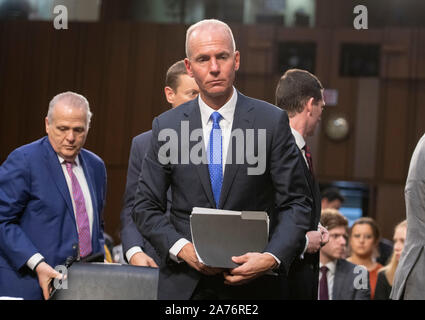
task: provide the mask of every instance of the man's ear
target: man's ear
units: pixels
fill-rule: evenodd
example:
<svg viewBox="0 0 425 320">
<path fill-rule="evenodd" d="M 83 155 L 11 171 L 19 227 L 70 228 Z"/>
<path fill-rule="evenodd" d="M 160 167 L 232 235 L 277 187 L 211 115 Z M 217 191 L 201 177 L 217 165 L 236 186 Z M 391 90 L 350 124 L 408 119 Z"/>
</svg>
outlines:
<svg viewBox="0 0 425 320">
<path fill-rule="evenodd" d="M 164 89 L 165 96 L 167 101 L 168 101 L 168 103 L 172 104 L 174 103 L 175 93 L 173 89 L 171 87 L 167 86 Z"/>
<path fill-rule="evenodd" d="M 47 135 L 49 132 L 49 124 L 48 117 L 45 117 L 45 128 Z"/>
<path fill-rule="evenodd" d="M 310 115 L 312 114 L 314 105 L 314 99 L 315 98 L 311 97 L 307 100 L 305 108 L 307 109 L 307 113 Z"/>
<path fill-rule="evenodd" d="M 240 66 L 240 53 L 239 51 L 235 51 L 234 55 L 236 56 L 234 56 L 235 60 L 235 71 L 238 71 Z"/>
<path fill-rule="evenodd" d="M 190 62 L 188 58 L 185 58 L 184 61 L 186 67 L 187 73 L 190 77 L 193 77 L 193 72 L 192 74 Z"/>
</svg>

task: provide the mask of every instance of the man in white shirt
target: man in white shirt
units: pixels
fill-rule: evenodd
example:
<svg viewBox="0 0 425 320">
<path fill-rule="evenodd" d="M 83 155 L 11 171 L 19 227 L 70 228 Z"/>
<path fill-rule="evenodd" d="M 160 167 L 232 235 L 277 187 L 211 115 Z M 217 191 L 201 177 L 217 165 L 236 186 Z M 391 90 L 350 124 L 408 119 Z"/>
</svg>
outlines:
<svg viewBox="0 0 425 320">
<path fill-rule="evenodd" d="M 279 81 L 276 90 L 276 105 L 285 110 L 288 114 L 292 133 L 300 152 L 305 169 L 305 173 L 310 189 L 310 195 L 313 200 L 313 204 L 310 221 L 310 228 L 306 235 L 306 240 L 304 245 L 300 247 L 300 258 L 295 260 L 291 267 L 288 277 L 288 282 L 291 299 L 297 299 L 313 300 L 317 299 L 317 294 L 319 266 L 319 257 L 318 250 L 328 241 L 328 235 L 327 230 L 320 225 L 321 200 L 319 187 L 317 179 L 314 174 L 311 152 L 306 144 L 306 138 L 313 136 L 317 126 L 321 119 L 321 114 L 325 104 L 323 97 L 323 87 L 319 80 L 312 74 L 307 71 L 298 69 L 292 69 L 285 72 Z"/>
<path fill-rule="evenodd" d="M 320 264 L 319 285 L 318 294 L 319 300 L 370 300 L 370 295 L 369 282 L 367 269 L 362 266 L 357 266 L 344 259 L 345 253 L 347 248 L 348 228 L 348 220 L 340 213 L 335 209 L 326 209 L 322 211 L 321 220 L 321 224 L 328 229 L 329 235 L 329 242 L 320 249 Z"/>
<path fill-rule="evenodd" d="M 0 295 L 20 297 L 27 299 L 49 298 L 51 280 L 61 275 L 52 268 L 65 262 L 70 257 L 77 259 L 104 253 L 103 224 L 102 214 L 106 190 L 106 170 L 103 162 L 98 156 L 83 148 L 88 133 L 91 115 L 88 102 L 83 96 L 72 92 L 66 92 L 56 96 L 51 100 L 45 122 L 47 136 L 13 151 L 0 168 Z"/>
<path fill-rule="evenodd" d="M 136 224 L 143 235 L 153 243 L 161 259 L 158 290 L 160 299 L 209 299 L 232 298 L 238 299 L 283 298 L 278 281 L 272 276 L 265 275 L 272 270 L 278 270 L 285 274 L 297 254 L 298 246 L 305 241 L 305 233 L 308 229 L 311 209 L 311 198 L 305 195 L 308 189 L 295 141 L 291 133 L 286 113 L 273 105 L 244 96 L 233 87 L 236 72 L 240 64 L 240 54 L 236 49 L 232 33 L 227 25 L 217 20 L 204 20 L 188 28 L 186 39 L 186 65 L 189 75 L 194 78 L 201 90 L 198 98 L 160 115 L 153 121 L 151 146 L 144 160 L 132 214 Z M 267 211 L 270 217 L 270 240 L 263 252 L 251 252 L 231 259 L 240 266 L 230 270 L 222 270 L 204 265 L 197 258 L 191 239 L 189 218 L 193 207 L 203 207 L 230 210 L 255 210 Z M 169 221 L 165 215 L 166 192 L 171 185 L 173 202 Z M 231 142 L 231 136 L 237 130 L 244 136 L 243 147 Z M 177 137 L 178 143 L 171 143 L 164 137 L 167 132 Z M 177 162 L 167 158 L 170 154 L 178 156 Z M 256 163 L 247 161 L 257 154 Z M 252 134 L 254 139 L 248 139 L 248 129 Z M 243 150 L 243 157 L 235 151 Z"/>
</svg>

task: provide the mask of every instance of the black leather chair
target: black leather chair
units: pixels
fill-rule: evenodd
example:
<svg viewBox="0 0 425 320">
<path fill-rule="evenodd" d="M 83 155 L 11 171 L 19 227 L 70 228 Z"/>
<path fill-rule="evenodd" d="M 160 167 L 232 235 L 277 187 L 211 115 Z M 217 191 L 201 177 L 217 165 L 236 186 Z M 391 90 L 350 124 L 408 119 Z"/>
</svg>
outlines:
<svg viewBox="0 0 425 320">
<path fill-rule="evenodd" d="M 115 264 L 93 263 L 75 263 L 67 270 L 66 279 L 61 285 L 57 285 L 50 299 L 53 300 L 157 300 L 158 269 L 154 268 Z"/>
</svg>

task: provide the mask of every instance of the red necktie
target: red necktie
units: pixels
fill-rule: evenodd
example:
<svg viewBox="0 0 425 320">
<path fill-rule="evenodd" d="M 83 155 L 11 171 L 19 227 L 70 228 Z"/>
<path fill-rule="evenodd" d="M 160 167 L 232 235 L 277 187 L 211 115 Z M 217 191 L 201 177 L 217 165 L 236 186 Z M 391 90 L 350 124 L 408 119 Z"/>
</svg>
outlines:
<svg viewBox="0 0 425 320">
<path fill-rule="evenodd" d="M 84 257 L 88 255 L 92 252 L 91 238 L 90 231 L 90 226 L 88 216 L 86 209 L 84 196 L 79 183 L 77 179 L 72 170 L 72 162 L 66 162 L 66 168 L 71 179 L 72 185 L 72 195 L 74 200 L 76 213 L 76 218 L 79 241 L 80 256 Z"/>
<path fill-rule="evenodd" d="M 310 150 L 310 149 L 306 144 L 303 149 L 304 149 L 307 162 L 312 176 L 314 177 L 314 173 L 313 166 L 312 156 Z"/>
<path fill-rule="evenodd" d="M 322 266 L 320 269 L 321 274 L 322 274 L 319 285 L 319 300 L 329 300 L 329 295 L 327 277 L 327 273 L 328 269 L 326 266 Z"/>
</svg>

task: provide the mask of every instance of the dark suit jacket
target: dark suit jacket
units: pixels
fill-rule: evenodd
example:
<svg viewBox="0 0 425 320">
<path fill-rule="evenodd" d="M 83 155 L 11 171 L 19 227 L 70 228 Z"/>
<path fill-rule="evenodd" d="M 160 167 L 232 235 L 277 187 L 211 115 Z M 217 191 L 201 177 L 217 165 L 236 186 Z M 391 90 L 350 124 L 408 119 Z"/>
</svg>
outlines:
<svg viewBox="0 0 425 320">
<path fill-rule="evenodd" d="M 194 206 L 215 208 L 209 177 L 208 164 L 203 164 L 161 164 L 158 158 L 159 152 L 163 151 L 165 143 L 172 147 L 171 153 L 178 151 L 182 142 L 185 149 L 193 150 L 200 146 L 204 149 L 204 141 L 189 141 L 189 135 L 181 137 L 182 120 L 189 124 L 189 132 L 202 127 L 198 98 L 162 114 L 154 119 L 152 143 L 143 163 L 142 173 L 132 214 L 139 229 L 157 248 L 162 262 L 159 279 L 159 299 L 189 299 L 202 275 L 184 263 L 178 264 L 168 261 L 169 249 L 181 238 L 191 239 L 189 216 Z M 309 228 L 311 207 L 311 199 L 307 196 L 308 190 L 295 142 L 289 127 L 289 122 L 286 112 L 263 101 L 252 99 L 238 93 L 232 129 L 254 130 L 254 154 L 259 151 L 258 140 L 258 129 L 266 129 L 265 158 L 265 172 L 261 175 L 247 175 L 247 168 L 256 166 L 248 164 L 245 157 L 244 164 L 235 164 L 236 144 L 232 144 L 233 162 L 226 164 L 219 204 L 219 208 L 231 210 L 260 210 L 267 211 L 271 217 L 270 239 L 265 251 L 274 254 L 281 262 L 282 269 L 287 272 L 297 253 L 298 244 L 304 241 L 305 233 Z M 179 141 L 173 144 L 165 141 L 159 141 L 158 136 L 162 129 L 173 129 L 177 134 Z M 165 215 L 166 203 L 166 194 L 170 184 L 173 200 L 169 222 Z M 252 147 L 247 149 L 245 144 L 245 150 L 252 152 Z"/>
<path fill-rule="evenodd" d="M 124 197 L 124 205 L 121 214 L 121 235 L 120 233 L 123 249 L 123 255 L 126 260 L 126 252 L 131 248 L 135 246 L 140 246 L 144 252 L 154 259 L 157 264 L 160 265 L 160 260 L 158 254 L 150 242 L 143 237 L 136 226 L 131 215 L 139 177 L 142 167 L 142 163 L 151 142 L 152 136 L 152 129 L 133 138 L 130 153 L 126 186 Z M 168 209 L 171 205 L 171 194 L 169 191 L 168 196 Z"/>
<path fill-rule="evenodd" d="M 299 300 L 317 300 L 318 290 L 319 268 L 319 263 L 320 251 L 313 254 L 305 253 L 303 259 L 297 258 L 291 266 L 288 277 L 289 295 L 290 299 Z M 313 200 L 313 205 L 310 220 L 310 227 L 309 231 L 317 230 L 321 214 L 321 196 L 319 186 L 315 178 L 313 178 L 300 150 L 299 155 L 302 163 L 309 188 L 309 195 Z M 305 246 L 305 241 L 299 249 L 301 254 Z"/>
<path fill-rule="evenodd" d="M 355 273 L 355 269 L 356 265 L 346 260 L 340 259 L 337 261 L 334 280 L 333 289 L 333 300 L 370 300 L 370 293 L 369 278 L 367 270 L 364 272 L 367 272 L 367 279 L 365 279 L 366 283 L 367 289 L 356 289 L 354 284 L 359 282 L 357 278 L 361 273 Z"/>
<path fill-rule="evenodd" d="M 71 197 L 59 160 L 47 137 L 34 142 L 14 150 L 0 168 L 0 295 L 23 297 L 27 299 L 42 299 L 42 292 L 35 273 L 26 266 L 27 260 L 38 252 L 42 254 L 49 265 L 54 267 L 65 262 L 68 257 L 78 255 L 78 235 Z M 104 206 L 106 187 L 106 170 L 103 162 L 99 157 L 87 150 L 81 149 L 79 156 L 90 192 L 93 206 L 92 247 L 94 253 L 104 252 L 103 223 L 102 213 Z"/>
</svg>

